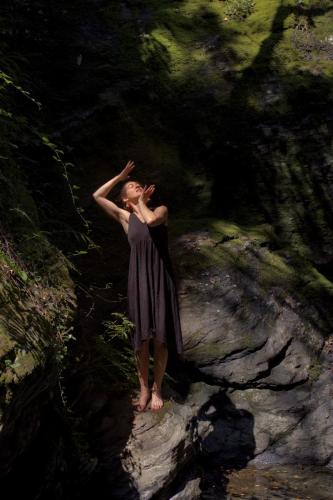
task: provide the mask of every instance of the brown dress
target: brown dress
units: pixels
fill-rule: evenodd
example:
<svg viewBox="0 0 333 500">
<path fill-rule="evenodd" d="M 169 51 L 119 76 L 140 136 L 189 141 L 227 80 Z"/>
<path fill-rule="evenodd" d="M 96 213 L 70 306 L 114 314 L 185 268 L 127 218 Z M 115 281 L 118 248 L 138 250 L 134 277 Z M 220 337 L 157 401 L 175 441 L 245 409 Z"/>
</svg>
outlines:
<svg viewBox="0 0 333 500">
<path fill-rule="evenodd" d="M 131 248 L 128 277 L 128 316 L 135 326 L 132 330 L 131 340 L 134 350 L 140 349 L 142 340 L 154 338 L 166 343 L 171 357 L 183 359 L 183 345 L 179 312 L 179 308 L 176 285 L 168 247 L 168 230 L 165 224 L 150 226 L 140 220 L 135 213 L 130 213 L 128 229 L 128 240 Z"/>
</svg>

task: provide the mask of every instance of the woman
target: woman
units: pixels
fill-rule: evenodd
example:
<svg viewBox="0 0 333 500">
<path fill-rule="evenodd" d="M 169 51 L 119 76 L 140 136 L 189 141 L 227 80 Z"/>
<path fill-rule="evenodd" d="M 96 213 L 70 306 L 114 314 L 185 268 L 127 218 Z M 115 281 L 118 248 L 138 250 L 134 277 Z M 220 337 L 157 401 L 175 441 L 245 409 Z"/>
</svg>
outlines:
<svg viewBox="0 0 333 500">
<path fill-rule="evenodd" d="M 150 391 L 148 385 L 149 359 L 149 348 L 150 338 L 154 343 L 154 381 L 151 391 L 151 410 L 159 410 L 163 405 L 161 388 L 169 354 L 183 357 L 183 347 L 177 293 L 172 266 L 168 250 L 168 232 L 167 228 L 168 214 L 168 209 L 164 204 L 150 209 L 148 204 L 155 189 L 154 185 L 142 186 L 140 182 L 132 180 L 127 180 L 135 166 L 134 161 L 129 161 L 121 172 L 103 185 L 93 193 L 94 199 L 108 214 L 122 225 L 127 236 L 131 248 L 128 279 L 128 317 L 135 324 L 131 337 L 132 344 L 135 351 L 140 387 L 140 398 L 135 402 L 135 408 L 139 411 L 144 411 L 150 398 Z M 119 199 L 125 208 L 121 208 L 105 197 L 118 182 L 126 181 L 121 190 Z"/>
</svg>

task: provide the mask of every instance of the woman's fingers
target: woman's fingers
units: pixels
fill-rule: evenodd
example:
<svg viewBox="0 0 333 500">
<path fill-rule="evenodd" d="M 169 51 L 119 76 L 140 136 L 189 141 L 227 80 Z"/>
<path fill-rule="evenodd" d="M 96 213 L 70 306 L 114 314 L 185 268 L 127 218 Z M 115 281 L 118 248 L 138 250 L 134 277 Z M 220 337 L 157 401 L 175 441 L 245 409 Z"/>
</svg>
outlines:
<svg viewBox="0 0 333 500">
<path fill-rule="evenodd" d="M 131 160 L 127 162 L 125 169 L 127 169 L 129 171 L 133 169 L 135 165 L 133 161 Z"/>
<path fill-rule="evenodd" d="M 153 192 L 154 192 L 155 186 L 156 185 L 151 185 L 147 187 L 147 185 L 145 184 L 142 191 L 140 195 L 140 199 L 149 199 Z"/>
<path fill-rule="evenodd" d="M 124 169 L 124 173 L 126 177 L 129 177 L 129 175 L 135 166 L 134 162 L 128 162 Z"/>
<path fill-rule="evenodd" d="M 149 195 L 148 196 L 152 195 L 153 191 L 154 193 L 154 188 L 149 188 L 145 191 L 145 195 Z"/>
<path fill-rule="evenodd" d="M 147 192 L 149 190 L 154 190 L 155 189 L 155 185 L 151 185 L 147 188 Z"/>
</svg>

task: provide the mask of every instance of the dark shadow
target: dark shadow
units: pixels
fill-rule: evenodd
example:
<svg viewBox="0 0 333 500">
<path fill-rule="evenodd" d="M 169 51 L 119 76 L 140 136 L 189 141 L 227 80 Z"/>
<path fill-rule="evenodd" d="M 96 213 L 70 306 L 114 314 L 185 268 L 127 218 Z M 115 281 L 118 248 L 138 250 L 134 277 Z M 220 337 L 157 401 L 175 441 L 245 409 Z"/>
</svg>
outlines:
<svg viewBox="0 0 333 500">
<path fill-rule="evenodd" d="M 225 471 L 235 470 L 244 468 L 250 460 L 254 458 L 255 445 L 254 432 L 254 418 L 252 414 L 246 410 L 236 408 L 225 392 L 221 392 L 213 397 L 202 410 L 197 418 L 200 421 L 210 420 L 213 424 L 213 431 L 201 441 L 200 446 L 203 451 L 200 456 L 200 462 L 203 472 L 201 487 L 203 491 L 203 498 L 211 498 L 208 494 L 215 494 L 215 498 L 219 498 L 219 494 L 226 493 L 228 480 Z"/>
<path fill-rule="evenodd" d="M 44 367 L 39 367 L 15 388 L 11 402 L 6 407 L 2 408 L 0 440 L 0 473 L 2 488 L 6 495 L 10 490 L 16 497 L 24 494 L 25 498 L 32 500 L 36 498 L 55 500 L 67 500 L 75 498 L 84 481 L 84 475 L 80 476 L 78 472 L 83 463 L 73 440 L 72 430 L 68 418 L 63 408 L 55 374 L 55 367 L 48 361 Z"/>
<path fill-rule="evenodd" d="M 120 457 L 124 449 L 132 430 L 134 415 L 132 400 L 134 389 L 129 381 L 124 380 L 124 375 L 117 371 L 115 355 L 121 357 L 125 348 L 130 349 L 130 344 L 115 338 L 112 347 L 112 351 L 108 351 L 107 346 L 96 341 L 104 333 L 100 318 L 109 318 L 110 312 L 120 312 L 119 301 L 113 302 L 108 295 L 110 290 L 93 290 L 90 294 L 87 288 L 81 287 L 78 291 L 79 308 L 75 326 L 76 335 L 80 338 L 80 345 L 73 346 L 70 355 L 70 360 L 65 374 L 67 403 L 71 410 L 74 423 L 73 432 L 77 434 L 83 448 L 85 460 L 76 470 L 77 487 L 73 497 L 79 500 L 90 500 L 97 492 L 100 500 L 116 497 L 123 498 L 139 499 L 140 495 L 129 473 L 124 470 Z M 96 337 L 90 337 L 93 331 Z M 113 357 L 108 360 L 108 355 Z"/>
<path fill-rule="evenodd" d="M 123 392 L 117 393 L 113 392 L 109 394 L 109 398 L 104 406 L 90 418 L 86 426 L 86 432 L 89 437 L 91 452 L 98 460 L 98 464 L 81 494 L 80 498 L 89 500 L 98 490 L 98 497 L 100 500 L 112 498 L 119 498 L 140 499 L 140 495 L 130 474 L 125 471 L 122 465 L 120 457 L 124 452 L 125 447 L 132 430 L 132 423 L 134 418 L 132 404 L 130 400 L 130 395 Z M 131 459 L 127 452 L 127 460 Z"/>
<path fill-rule="evenodd" d="M 333 123 L 326 99 L 331 87 L 331 80 L 324 75 L 304 72 L 281 74 L 272 63 L 274 50 L 284 35 L 284 22 L 292 12 L 297 19 L 302 15 L 307 17 L 310 26 L 314 25 L 315 17 L 332 9 L 285 5 L 281 3 L 275 12 L 270 35 L 261 43 L 258 53 L 252 62 L 234 83 L 226 105 L 219 108 L 219 115 L 228 119 L 219 121 L 218 135 L 207 153 L 207 163 L 214 180 L 212 189 L 211 212 L 215 215 L 219 214 L 245 224 L 266 221 L 272 224 L 281 240 L 281 244 L 288 244 L 290 237 L 289 231 L 294 230 L 283 224 L 284 211 L 289 210 L 289 217 L 295 219 L 296 225 L 294 231 L 298 231 L 305 245 L 312 250 L 314 261 L 319 258 L 318 249 L 325 241 L 324 228 L 331 229 L 333 221 L 333 207 L 325 180 L 328 167 L 325 151 L 320 145 L 326 139 L 315 135 L 314 130 L 322 125 L 327 126 L 327 148 L 333 129 Z M 265 85 L 273 78 L 279 79 L 289 110 L 285 113 L 277 113 L 278 109 L 268 103 L 260 112 L 250 104 L 250 96 L 262 92 L 263 100 Z M 281 167 L 279 162 L 285 159 L 292 141 L 298 149 L 296 160 L 299 169 L 288 165 Z M 315 206 L 322 206 L 323 222 L 316 220 Z M 257 149 L 257 144 L 267 148 L 262 155 Z M 312 194 L 310 199 L 306 193 L 310 189 Z M 283 202 L 289 203 L 289 207 L 285 208 Z M 259 213 L 265 218 L 260 221 Z"/>
<path fill-rule="evenodd" d="M 254 416 L 246 410 L 236 408 L 225 391 L 221 390 L 218 394 L 214 395 L 200 410 L 197 416 L 193 417 L 192 428 L 202 427 L 205 421 L 211 423 L 213 429 L 204 436 L 198 438 L 195 445 L 195 455 L 190 463 L 185 465 L 177 475 L 177 479 L 162 491 L 153 496 L 153 500 L 167 500 L 178 493 L 181 498 L 189 498 L 183 492 L 187 482 L 200 477 L 199 487 L 202 492 L 200 498 L 207 499 L 227 499 L 228 473 L 244 468 L 250 460 L 254 458 L 255 442 L 253 431 L 254 423 Z"/>
</svg>

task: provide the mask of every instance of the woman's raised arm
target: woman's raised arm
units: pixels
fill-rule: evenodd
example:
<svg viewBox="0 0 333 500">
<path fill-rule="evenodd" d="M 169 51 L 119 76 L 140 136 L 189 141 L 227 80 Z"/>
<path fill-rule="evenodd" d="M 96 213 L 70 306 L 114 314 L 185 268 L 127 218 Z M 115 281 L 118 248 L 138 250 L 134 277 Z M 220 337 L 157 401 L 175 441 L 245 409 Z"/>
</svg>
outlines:
<svg viewBox="0 0 333 500">
<path fill-rule="evenodd" d="M 134 167 L 134 162 L 129 161 L 121 173 L 117 175 L 108 181 L 95 191 L 92 195 L 97 203 L 113 218 L 119 222 L 121 222 L 121 218 L 125 215 L 128 213 L 123 209 L 119 207 L 113 202 L 107 199 L 106 197 L 115 185 L 127 178 L 130 172 Z"/>
</svg>

